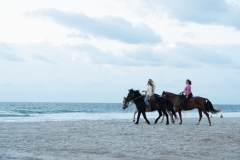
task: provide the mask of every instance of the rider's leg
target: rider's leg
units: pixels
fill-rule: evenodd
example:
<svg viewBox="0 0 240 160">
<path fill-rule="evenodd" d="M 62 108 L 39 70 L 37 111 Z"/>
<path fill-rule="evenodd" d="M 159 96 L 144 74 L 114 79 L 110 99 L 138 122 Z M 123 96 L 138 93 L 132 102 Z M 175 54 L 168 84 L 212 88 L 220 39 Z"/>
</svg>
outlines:
<svg viewBox="0 0 240 160">
<path fill-rule="evenodd" d="M 147 106 L 149 105 L 148 98 L 149 100 L 149 96 L 147 95 L 146 95 L 144 100 Z"/>
<path fill-rule="evenodd" d="M 147 111 L 151 111 L 150 105 L 148 101 L 149 97 L 147 94 L 144 100 L 146 104 L 147 108 Z"/>
<path fill-rule="evenodd" d="M 182 99 L 182 109 L 185 110 L 186 108 L 186 102 L 187 100 L 185 96 L 183 96 Z"/>
</svg>

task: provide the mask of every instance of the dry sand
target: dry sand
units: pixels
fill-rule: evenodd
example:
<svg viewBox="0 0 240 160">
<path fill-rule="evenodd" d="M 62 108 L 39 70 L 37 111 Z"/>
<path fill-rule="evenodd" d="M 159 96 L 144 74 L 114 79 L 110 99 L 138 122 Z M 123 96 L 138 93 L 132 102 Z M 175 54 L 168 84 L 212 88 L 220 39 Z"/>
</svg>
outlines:
<svg viewBox="0 0 240 160">
<path fill-rule="evenodd" d="M 108 121 L 104 120 L 98 121 L 88 121 L 84 120 L 80 121 L 44 122 L 33 122 L 29 123 L 25 122 L 20 123 L 16 122 L 0 122 L 1 131 L 0 132 L 0 159 L 5 159 L 36 160 L 40 159 L 53 160 L 74 159 L 78 160 L 85 159 L 119 160 L 148 159 L 175 159 L 179 160 L 206 159 L 233 159 L 240 160 L 240 118 L 212 118 L 212 126 L 208 126 L 207 120 L 204 116 L 199 126 L 195 125 L 198 119 L 196 118 L 183 119 L 183 125 L 173 124 L 166 126 L 165 122 L 154 125 L 147 125 L 141 117 L 140 123 L 136 125 L 129 120 L 114 120 Z M 155 120 L 150 119 L 152 123 Z"/>
</svg>

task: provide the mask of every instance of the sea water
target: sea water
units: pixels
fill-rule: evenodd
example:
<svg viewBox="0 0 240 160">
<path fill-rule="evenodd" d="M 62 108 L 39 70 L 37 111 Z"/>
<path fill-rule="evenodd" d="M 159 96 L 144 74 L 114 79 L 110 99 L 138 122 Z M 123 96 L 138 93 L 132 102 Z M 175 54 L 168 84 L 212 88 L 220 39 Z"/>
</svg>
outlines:
<svg viewBox="0 0 240 160">
<path fill-rule="evenodd" d="M 47 103 L 25 102 L 0 102 L 0 122 L 25 122 L 48 121 L 64 121 L 68 120 L 72 121 L 77 120 L 100 120 L 123 119 L 127 119 L 131 120 L 133 117 L 133 113 L 136 109 L 136 106 L 133 104 L 123 111 L 121 103 Z M 225 117 L 240 117 L 240 105 L 217 105 L 213 105 L 215 109 L 221 108 L 223 110 L 217 114 L 211 114 L 213 118 L 216 117 L 220 117 L 221 113 Z M 198 109 L 193 110 L 184 112 L 182 114 L 184 118 L 198 118 Z M 158 112 L 146 112 L 148 118 L 155 118 L 158 116 Z"/>
</svg>

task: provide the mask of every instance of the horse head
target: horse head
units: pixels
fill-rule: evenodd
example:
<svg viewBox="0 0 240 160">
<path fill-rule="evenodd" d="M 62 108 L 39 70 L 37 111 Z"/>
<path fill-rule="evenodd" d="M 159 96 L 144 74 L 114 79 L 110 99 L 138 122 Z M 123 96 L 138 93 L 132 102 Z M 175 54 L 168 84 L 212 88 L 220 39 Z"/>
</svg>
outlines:
<svg viewBox="0 0 240 160">
<path fill-rule="evenodd" d="M 135 95 L 135 90 L 131 89 L 127 90 L 129 91 L 127 97 L 126 98 L 126 102 L 129 102 L 134 99 Z"/>
<path fill-rule="evenodd" d="M 138 91 L 140 90 L 136 90 L 131 89 L 127 90 L 129 91 L 127 97 L 124 97 L 123 102 L 123 109 L 129 108 L 128 107 L 129 102 L 130 102 L 134 103 L 134 99 L 136 99 L 136 98 L 141 96 L 140 92 Z"/>
<path fill-rule="evenodd" d="M 125 109 L 128 108 L 129 102 L 134 103 L 135 103 L 136 100 L 139 100 L 139 98 L 143 97 L 139 90 L 129 89 L 128 92 L 129 90 L 127 97 L 124 97 L 123 102 L 123 107 L 121 108 Z"/>
<path fill-rule="evenodd" d="M 129 102 L 126 101 L 126 97 L 124 97 L 123 100 L 122 108 L 125 110 L 127 107 L 128 109 Z"/>
<path fill-rule="evenodd" d="M 162 92 L 162 97 L 165 97 L 165 91 Z"/>
<path fill-rule="evenodd" d="M 128 109 L 129 102 L 133 99 L 134 95 L 134 90 L 132 89 L 127 90 L 129 91 L 127 97 L 124 97 L 123 100 L 122 108 L 125 110 L 127 107 Z"/>
<path fill-rule="evenodd" d="M 162 97 L 164 97 L 168 99 L 171 98 L 178 96 L 181 96 L 170 92 L 164 91 L 162 93 Z"/>
</svg>

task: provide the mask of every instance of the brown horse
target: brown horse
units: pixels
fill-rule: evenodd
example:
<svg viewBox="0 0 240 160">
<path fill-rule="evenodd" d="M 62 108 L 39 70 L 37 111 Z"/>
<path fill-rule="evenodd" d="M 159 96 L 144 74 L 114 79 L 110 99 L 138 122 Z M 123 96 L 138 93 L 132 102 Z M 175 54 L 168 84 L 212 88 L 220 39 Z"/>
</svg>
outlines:
<svg viewBox="0 0 240 160">
<path fill-rule="evenodd" d="M 197 124 L 198 126 L 202 118 L 202 112 L 207 116 L 209 123 L 210 127 L 211 125 L 211 123 L 210 118 L 208 112 L 211 112 L 212 114 L 216 114 L 221 111 L 221 109 L 215 110 L 213 107 L 212 103 L 206 98 L 198 97 L 193 97 L 195 98 L 195 102 L 192 102 L 188 101 L 186 106 L 185 110 L 191 110 L 197 108 L 199 113 L 199 120 Z M 180 124 L 182 124 L 182 120 L 181 111 L 182 101 L 181 103 L 180 96 L 182 95 L 178 95 L 173 93 L 163 91 L 162 96 L 165 97 L 173 103 L 175 110 L 175 111 L 179 113 L 180 121 L 179 125 Z"/>
</svg>

